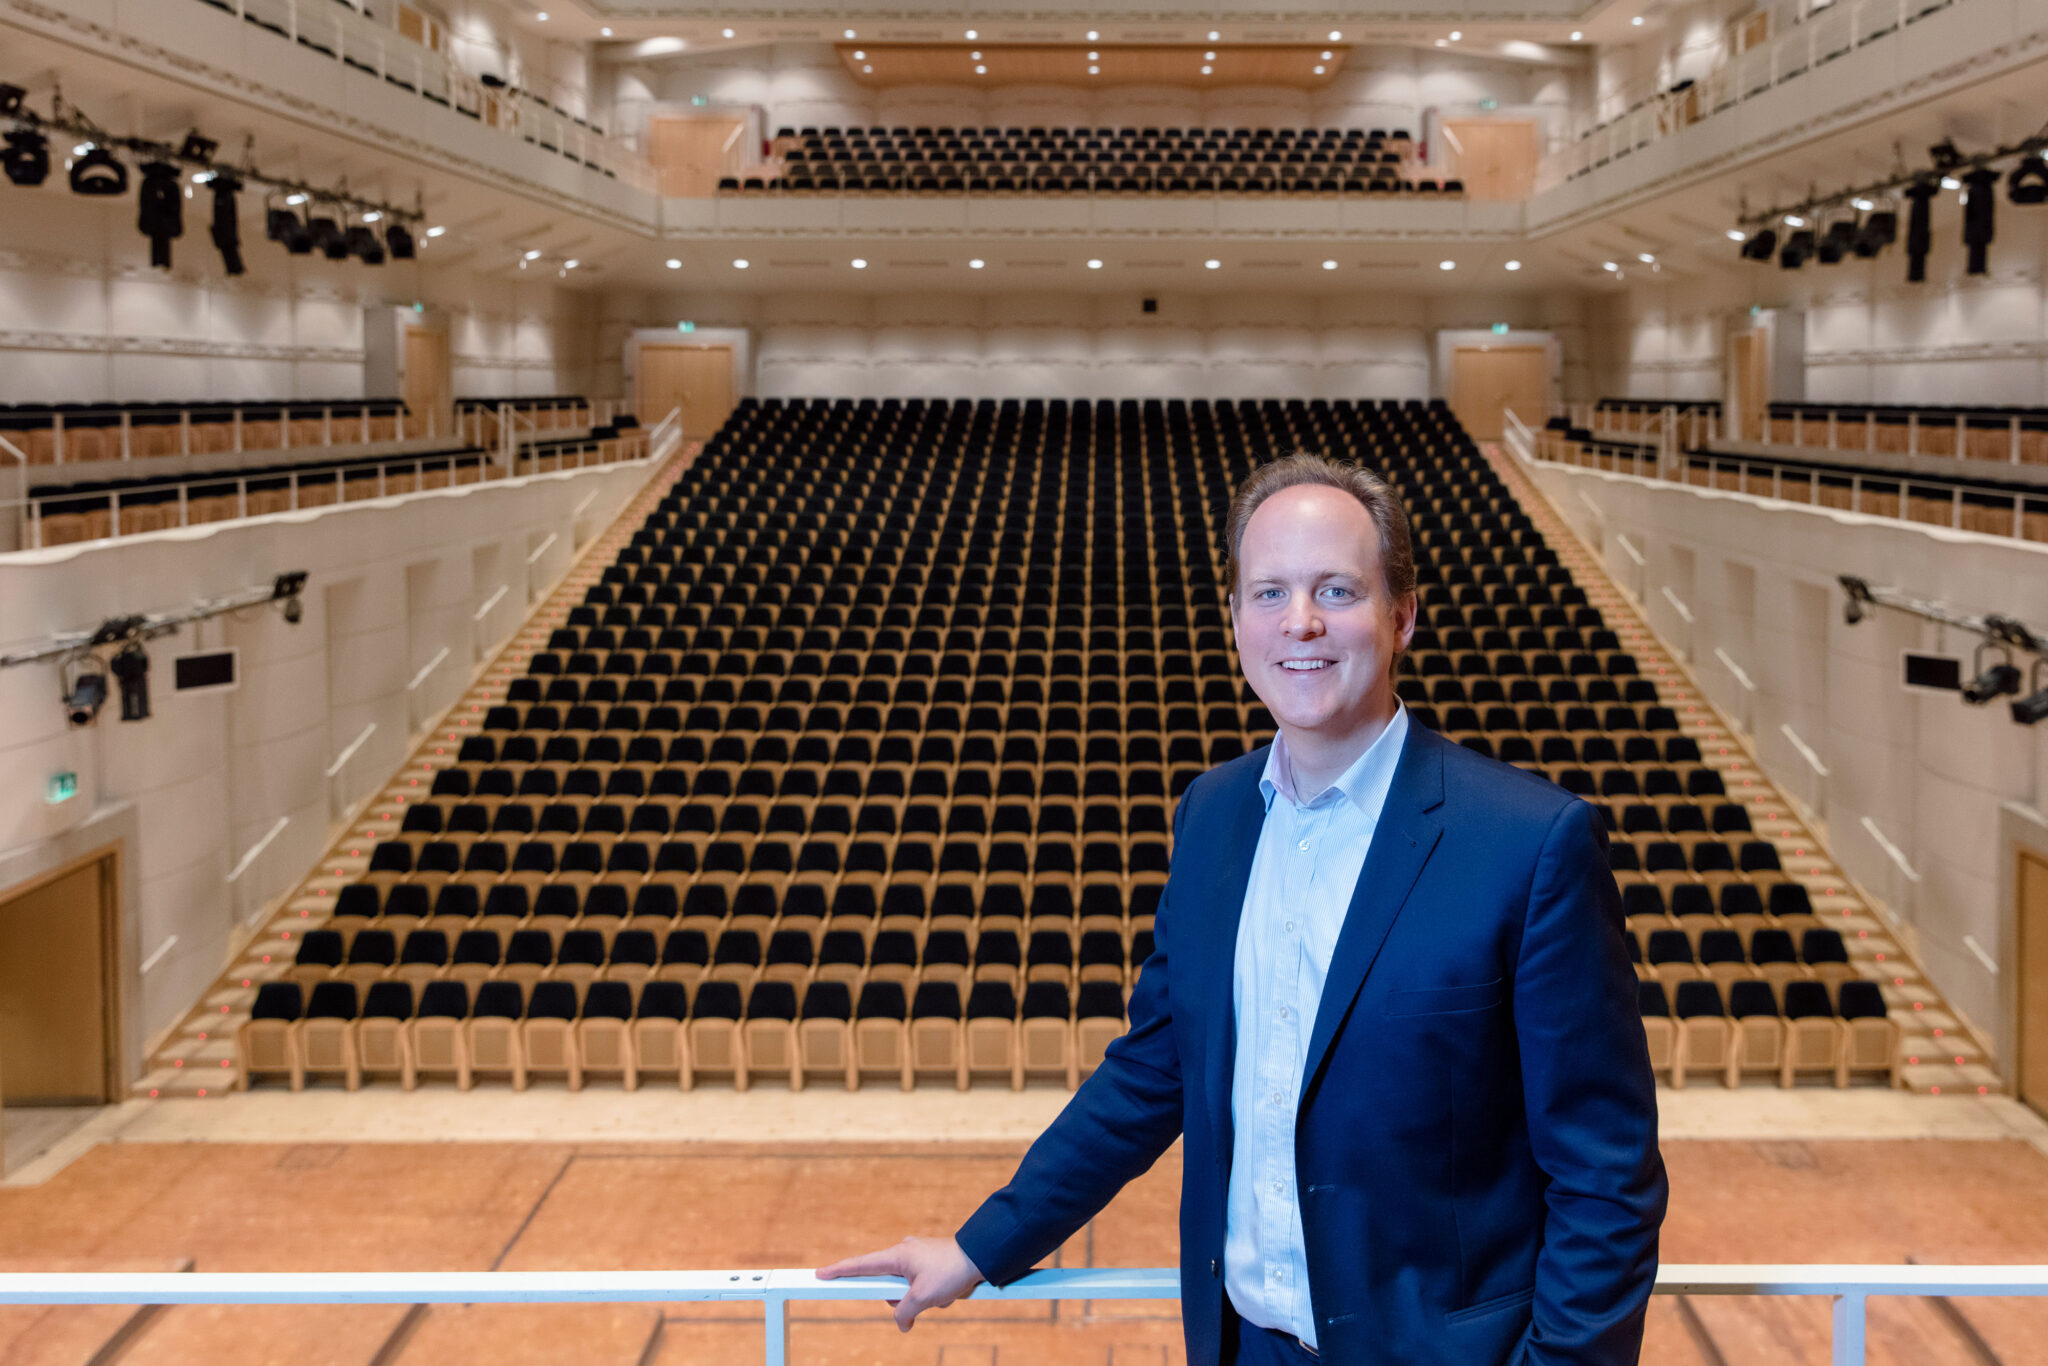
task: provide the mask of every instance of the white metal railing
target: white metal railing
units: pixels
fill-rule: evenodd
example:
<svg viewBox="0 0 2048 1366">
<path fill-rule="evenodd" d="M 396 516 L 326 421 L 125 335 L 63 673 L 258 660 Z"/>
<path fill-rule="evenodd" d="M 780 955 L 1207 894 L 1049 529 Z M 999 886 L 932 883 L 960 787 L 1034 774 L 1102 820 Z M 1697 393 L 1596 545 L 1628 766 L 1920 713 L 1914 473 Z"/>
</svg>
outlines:
<svg viewBox="0 0 2048 1366">
<path fill-rule="evenodd" d="M 689 1271 L 389 1272 L 305 1273 L 0 1273 L 0 1305 L 306 1305 L 644 1303 L 714 1302 L 759 1304 L 763 1310 L 764 1359 L 768 1366 L 788 1366 L 790 1305 L 810 1301 L 888 1301 L 902 1298 L 905 1286 L 899 1278 L 863 1277 L 823 1281 L 807 1269 Z M 1855 1264 L 1791 1265 L 1674 1264 L 1659 1268 L 1653 1293 L 1674 1296 L 1812 1296 L 1832 1301 L 1831 1366 L 1862 1366 L 1867 1360 L 1867 1301 L 1873 1297 L 2040 1297 L 2048 1294 L 2048 1267 Z M 969 1298 L 983 1301 L 1178 1300 L 1179 1278 L 1174 1268 L 1048 1269 L 1027 1274 L 1006 1287 L 978 1286 Z"/>
<path fill-rule="evenodd" d="M 1808 0 L 1794 11 L 1787 27 L 1746 50 L 1731 52 L 1684 90 L 1661 90 L 1639 85 L 1609 101 L 1628 104 L 1626 112 L 1588 124 L 1586 120 L 1538 164 L 1537 190 L 1546 189 L 1635 151 L 1807 73 L 1873 40 L 1901 32 L 1915 20 L 1964 0 L 1835 0 L 1822 6 Z"/>
<path fill-rule="evenodd" d="M 2029 540 L 2026 521 L 2028 502 L 2048 503 L 2048 485 L 2033 493 L 1946 479 L 1938 485 L 1904 471 L 1873 473 L 1850 469 L 1827 475 L 1828 499 L 1823 499 L 1823 471 L 1815 465 L 1800 470 L 1770 458 L 1726 455 L 1710 451 L 1683 452 L 1662 463 L 1655 449 L 1638 443 L 1602 442 L 1596 450 L 1562 438 L 1557 432 L 1538 432 L 1522 459 L 1600 469 L 1626 477 L 1673 482 L 1748 497 L 1884 517 L 1903 523 Z M 1965 498 L 1985 516 L 1966 526 Z M 1937 503 L 1946 508 L 1939 519 L 1924 514 Z M 1848 482 L 1845 501 L 1840 486 L 1845 476 Z M 1923 496 L 1939 489 L 1941 498 Z M 1921 515 L 1915 515 L 1915 503 L 1922 504 Z"/>
<path fill-rule="evenodd" d="M 337 781 L 353 759 L 363 751 L 363 747 L 377 729 L 376 722 L 366 724 L 351 742 L 341 750 L 324 770 L 324 776 L 328 781 L 329 819 L 340 820 L 351 810 L 354 804 L 342 791 L 342 785 Z"/>
<path fill-rule="evenodd" d="M 648 439 L 648 452 L 651 457 L 659 459 L 668 456 L 683 440 L 681 425 L 681 406 L 672 408 L 650 432 Z"/>
<path fill-rule="evenodd" d="M 647 190 L 655 188 L 651 165 L 624 141 L 559 112 L 531 92 L 508 86 L 493 86 L 466 71 L 451 58 L 401 34 L 395 26 L 396 5 L 388 7 L 395 24 L 386 24 L 332 0 L 231 0 L 232 13 L 303 47 L 383 80 L 386 85 L 469 116 L 484 125 Z"/>
</svg>

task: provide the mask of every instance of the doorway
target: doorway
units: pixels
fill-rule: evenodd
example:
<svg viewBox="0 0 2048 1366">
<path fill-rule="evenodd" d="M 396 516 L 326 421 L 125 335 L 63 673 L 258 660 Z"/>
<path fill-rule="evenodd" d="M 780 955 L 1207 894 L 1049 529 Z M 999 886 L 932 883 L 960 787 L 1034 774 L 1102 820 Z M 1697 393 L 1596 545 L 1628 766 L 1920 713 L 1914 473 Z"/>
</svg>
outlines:
<svg viewBox="0 0 2048 1366">
<path fill-rule="evenodd" d="M 2019 850 L 2015 878 L 2020 974 L 2018 989 L 2018 1046 L 2015 1072 L 2020 1099 L 2038 1113 L 2048 1116 L 2048 857 L 2027 849 Z"/>
<path fill-rule="evenodd" d="M 1523 200 L 1534 192 L 1538 158 L 1536 124 L 1531 120 L 1470 119 L 1444 121 L 1445 142 L 1452 152 L 1449 173 L 1462 181 L 1467 198 L 1478 200 Z"/>
<path fill-rule="evenodd" d="M 425 426 L 424 434 L 437 435 L 452 432 L 449 336 L 444 330 L 409 325 L 404 332 L 404 364 L 403 397 L 414 419 Z"/>
<path fill-rule="evenodd" d="M 708 197 L 715 193 L 719 177 L 737 174 L 746 166 L 746 121 L 740 116 L 721 115 L 701 117 L 656 116 L 649 119 L 649 160 L 658 175 L 660 194 L 666 197 Z"/>
<path fill-rule="evenodd" d="M 672 409 L 681 409 L 681 429 L 685 440 L 704 440 L 715 434 L 735 407 L 732 346 L 694 346 L 653 343 L 639 346 L 635 390 L 636 413 L 645 427 L 657 426 Z"/>
<path fill-rule="evenodd" d="M 1766 412 L 1769 400 L 1769 333 L 1760 327 L 1732 334 L 1730 350 L 1734 404 L 1742 440 L 1763 440 Z"/>
<path fill-rule="evenodd" d="M 17 1107 L 96 1105 L 119 1099 L 122 1091 L 118 1061 L 118 871 L 116 850 L 108 847 L 9 892 L 0 905 L 0 1106 Z"/>
<path fill-rule="evenodd" d="M 1475 440 L 1498 440 L 1504 434 L 1504 412 L 1512 408 L 1520 419 L 1532 427 L 1540 427 L 1549 415 L 1550 390 L 1548 350 L 1545 346 L 1458 346 L 1452 354 L 1452 407 L 1460 422 Z"/>
</svg>

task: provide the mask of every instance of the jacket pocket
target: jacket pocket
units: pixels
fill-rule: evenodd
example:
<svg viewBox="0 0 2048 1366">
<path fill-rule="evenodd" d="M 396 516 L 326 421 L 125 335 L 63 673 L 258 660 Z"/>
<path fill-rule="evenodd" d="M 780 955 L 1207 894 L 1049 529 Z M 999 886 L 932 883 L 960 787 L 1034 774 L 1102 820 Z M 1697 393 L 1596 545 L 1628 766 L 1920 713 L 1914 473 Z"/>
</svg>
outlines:
<svg viewBox="0 0 2048 1366">
<path fill-rule="evenodd" d="M 1446 1315 L 1446 1323 L 1455 1324 L 1528 1305 L 1533 1301 L 1534 1286 L 1510 1294 L 1493 1298 Z"/>
<path fill-rule="evenodd" d="M 1389 993 L 1384 1013 L 1390 1016 L 1411 1016 L 1483 1009 L 1498 1005 L 1502 998 L 1503 980 L 1497 978 L 1490 982 L 1475 985 L 1412 990 L 1396 990 Z"/>
</svg>

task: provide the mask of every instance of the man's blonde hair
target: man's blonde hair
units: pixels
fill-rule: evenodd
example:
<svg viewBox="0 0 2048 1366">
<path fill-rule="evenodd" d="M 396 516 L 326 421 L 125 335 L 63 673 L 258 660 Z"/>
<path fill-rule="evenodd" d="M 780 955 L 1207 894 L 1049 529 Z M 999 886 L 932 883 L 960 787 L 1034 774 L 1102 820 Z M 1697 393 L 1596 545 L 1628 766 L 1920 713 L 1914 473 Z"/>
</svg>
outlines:
<svg viewBox="0 0 2048 1366">
<path fill-rule="evenodd" d="M 1416 575 L 1409 524 L 1399 496 L 1387 482 L 1366 467 L 1307 452 L 1299 452 L 1257 467 L 1235 491 L 1226 520 L 1228 552 L 1226 575 L 1229 593 L 1234 602 L 1242 572 L 1241 545 L 1250 520 L 1261 503 L 1285 489 L 1309 484 L 1337 488 L 1355 497 L 1369 512 L 1378 531 L 1383 585 L 1390 600 L 1398 602 L 1416 592 Z"/>
</svg>

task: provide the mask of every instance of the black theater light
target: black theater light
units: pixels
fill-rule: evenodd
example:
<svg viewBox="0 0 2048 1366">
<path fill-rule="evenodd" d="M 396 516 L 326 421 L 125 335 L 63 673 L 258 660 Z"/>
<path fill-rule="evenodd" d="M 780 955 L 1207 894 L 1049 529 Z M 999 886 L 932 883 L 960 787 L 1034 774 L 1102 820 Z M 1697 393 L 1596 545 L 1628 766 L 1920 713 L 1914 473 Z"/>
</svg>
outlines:
<svg viewBox="0 0 2048 1366">
<path fill-rule="evenodd" d="M 180 159 L 189 162 L 204 164 L 211 164 L 218 150 L 218 144 L 216 140 L 205 138 L 195 130 L 188 133 L 182 143 L 177 154 Z"/>
<path fill-rule="evenodd" d="M 76 194 L 94 197 L 115 197 L 126 193 L 129 179 L 127 167 L 105 148 L 88 142 L 82 151 L 76 153 L 69 170 L 69 184 Z"/>
<path fill-rule="evenodd" d="M 46 135 L 33 129 L 17 128 L 5 134 L 5 151 L 0 153 L 0 165 L 11 183 L 18 186 L 34 186 L 42 184 L 47 178 L 50 168 L 50 159 Z"/>
<path fill-rule="evenodd" d="M 209 181 L 213 199 L 213 212 L 210 233 L 213 242 L 222 257 L 225 273 L 230 276 L 243 275 L 246 269 L 242 256 L 237 196 L 243 187 L 241 181 L 227 171 L 215 171 Z"/>
<path fill-rule="evenodd" d="M 152 161 L 140 167 L 141 181 L 138 196 L 138 230 L 151 241 L 151 266 L 168 270 L 172 265 L 171 242 L 183 234 L 183 195 L 179 167 L 168 162 Z"/>
<path fill-rule="evenodd" d="M 291 208 L 271 203 L 266 212 L 266 235 L 269 240 L 283 244 L 291 256 L 310 254 L 315 244 L 303 218 Z"/>
<path fill-rule="evenodd" d="M 1968 249 L 1967 275 L 1985 275 L 1988 271 L 1988 248 L 1995 235 L 1996 198 L 1993 189 L 2001 178 L 1998 171 L 1980 165 L 1962 177 L 1967 190 L 1964 212 L 1962 239 Z"/>
<path fill-rule="evenodd" d="M 410 231 L 401 223 L 393 222 L 385 230 L 385 244 L 392 260 L 409 260 L 415 258 L 415 241 Z"/>
<path fill-rule="evenodd" d="M 1951 138 L 1945 138 L 1928 149 L 1929 156 L 1936 170 L 1946 172 L 1960 166 L 1965 159 Z"/>
<path fill-rule="evenodd" d="M 2021 159 L 2007 177 L 2008 199 L 2018 205 L 2037 205 L 2048 201 L 2048 162 L 2039 151 Z"/>
<path fill-rule="evenodd" d="M 1872 212 L 1864 218 L 1854 246 L 1855 256 L 1866 259 L 1874 258 L 1884 248 L 1897 239 L 1897 212 L 1889 208 Z"/>
<path fill-rule="evenodd" d="M 1850 253 L 1859 237 L 1859 224 L 1853 214 L 1832 222 L 1819 240 L 1817 254 L 1820 263 L 1826 265 L 1840 264 L 1845 255 Z"/>
<path fill-rule="evenodd" d="M 1768 262 L 1776 251 L 1777 237 L 1775 230 L 1768 228 L 1758 230 L 1745 240 L 1741 248 L 1740 253 L 1743 259 L 1760 262 Z"/>
<path fill-rule="evenodd" d="M 25 88 L 5 83 L 0 83 L 0 115 L 13 116 L 21 113 L 27 94 Z"/>
<path fill-rule="evenodd" d="M 75 728 L 90 725 L 96 718 L 108 695 L 107 679 L 96 663 L 88 662 L 67 681 L 62 701 L 66 711 L 68 723 Z"/>
<path fill-rule="evenodd" d="M 1924 176 L 1917 180 L 1903 192 L 1911 202 L 1905 244 L 1908 260 L 1908 282 L 1921 282 L 1925 280 L 1926 259 L 1931 249 L 1931 201 L 1939 192 L 1939 183 L 1934 177 Z"/>
<path fill-rule="evenodd" d="M 151 712 L 148 679 L 150 664 L 147 652 L 139 641 L 131 641 L 113 656 L 109 666 L 118 684 L 121 700 L 121 721 L 128 722 L 149 719 Z"/>
<path fill-rule="evenodd" d="M 1781 268 L 1791 270 L 1799 269 L 1816 252 L 1816 234 L 1811 228 L 1801 228 L 1788 234 L 1779 256 Z"/>
<path fill-rule="evenodd" d="M 366 265 L 382 265 L 386 258 L 384 245 L 370 225 L 360 223 L 349 225 L 345 235 L 348 253 L 355 256 Z"/>
<path fill-rule="evenodd" d="M 337 261 L 346 259 L 350 253 L 349 242 L 337 219 L 328 214 L 316 214 L 308 219 L 308 228 L 312 242 L 328 259 Z"/>
</svg>

